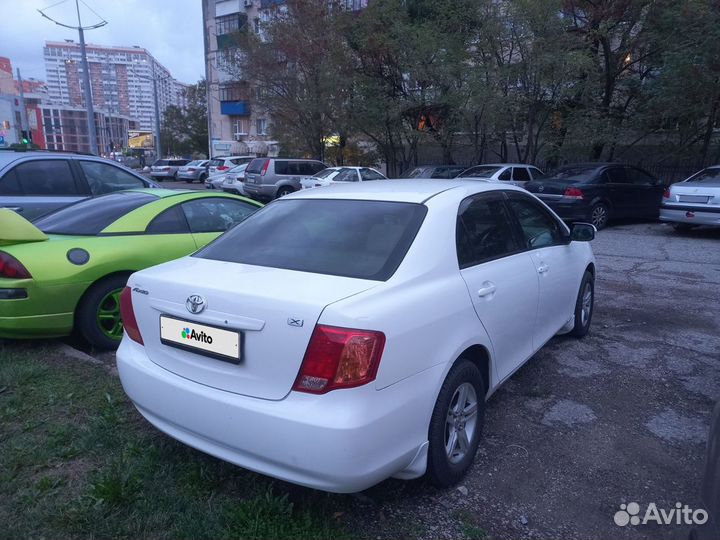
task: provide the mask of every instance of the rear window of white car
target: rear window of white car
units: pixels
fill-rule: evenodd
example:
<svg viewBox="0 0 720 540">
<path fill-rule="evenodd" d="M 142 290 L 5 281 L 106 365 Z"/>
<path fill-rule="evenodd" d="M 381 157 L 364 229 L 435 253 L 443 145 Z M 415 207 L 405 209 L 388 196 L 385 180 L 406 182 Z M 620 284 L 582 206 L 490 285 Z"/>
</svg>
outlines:
<svg viewBox="0 0 720 540">
<path fill-rule="evenodd" d="M 355 278 L 384 281 L 391 277 L 405 256 L 417 233 L 427 211 L 424 205 L 398 202 L 343 200 L 277 200 L 254 214 L 193 256 L 202 258 L 246 264 Z"/>
</svg>

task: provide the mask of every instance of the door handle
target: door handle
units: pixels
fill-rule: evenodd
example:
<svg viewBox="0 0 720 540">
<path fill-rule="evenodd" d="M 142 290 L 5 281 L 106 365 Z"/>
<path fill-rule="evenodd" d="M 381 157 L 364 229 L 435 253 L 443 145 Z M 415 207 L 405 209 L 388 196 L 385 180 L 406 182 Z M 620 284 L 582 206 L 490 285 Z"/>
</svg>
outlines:
<svg viewBox="0 0 720 540">
<path fill-rule="evenodd" d="M 21 212 L 23 211 L 23 207 L 2 207 L 9 210 L 17 212 Z"/>
<path fill-rule="evenodd" d="M 547 273 L 549 270 L 549 266 L 545 263 L 541 263 L 539 267 L 537 268 L 537 272 L 541 274 Z"/>
<path fill-rule="evenodd" d="M 493 282 L 485 281 L 482 286 L 477 292 L 478 297 L 483 297 L 491 295 L 496 291 L 496 286 Z"/>
</svg>

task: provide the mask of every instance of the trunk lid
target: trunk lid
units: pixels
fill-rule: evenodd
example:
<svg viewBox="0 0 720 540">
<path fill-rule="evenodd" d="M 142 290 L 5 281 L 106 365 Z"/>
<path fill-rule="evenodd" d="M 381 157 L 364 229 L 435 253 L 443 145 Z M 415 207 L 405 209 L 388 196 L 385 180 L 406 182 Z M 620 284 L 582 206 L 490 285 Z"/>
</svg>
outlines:
<svg viewBox="0 0 720 540">
<path fill-rule="evenodd" d="M 134 310 L 148 355 L 153 362 L 178 375 L 202 384 L 230 392 L 270 400 L 281 400 L 289 393 L 297 375 L 314 327 L 323 310 L 327 305 L 369 289 L 379 282 L 189 257 L 144 270 L 131 279 L 128 285 L 134 290 L 133 297 Z M 240 363 L 234 363 L 207 356 L 200 351 L 190 351 L 163 344 L 160 338 L 160 315 L 176 318 L 186 322 L 240 332 Z M 205 310 L 198 314 L 191 314 L 185 306 L 190 295 L 200 295 L 205 301 Z"/>
<path fill-rule="evenodd" d="M 526 190 L 542 198 L 544 196 L 562 196 L 567 188 L 571 186 L 582 188 L 580 183 L 573 181 L 564 181 L 548 179 L 549 180 L 539 180 L 527 182 L 524 186 Z"/>
<path fill-rule="evenodd" d="M 670 199 L 668 202 L 674 203 L 691 204 L 720 204 L 720 182 L 713 182 L 706 181 L 697 183 L 689 182 L 684 182 L 672 184 L 670 188 Z"/>
</svg>

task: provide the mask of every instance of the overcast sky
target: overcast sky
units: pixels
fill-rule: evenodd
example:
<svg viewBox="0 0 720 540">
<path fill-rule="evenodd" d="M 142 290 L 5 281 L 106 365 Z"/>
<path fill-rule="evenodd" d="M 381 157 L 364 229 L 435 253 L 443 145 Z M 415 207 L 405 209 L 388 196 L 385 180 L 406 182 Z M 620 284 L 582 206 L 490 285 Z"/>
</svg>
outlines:
<svg viewBox="0 0 720 540">
<path fill-rule="evenodd" d="M 110 46 L 130 46 L 137 45 L 145 48 L 181 82 L 193 83 L 204 76 L 203 40 L 201 0 L 84 0 L 85 5 L 80 0 L 80 13 L 84 27 L 101 21 L 89 8 L 97 13 L 109 23 L 104 27 L 86 32 L 86 43 Z M 36 10 L 56 4 L 61 0 L 0 0 L 0 56 L 10 57 L 14 69 L 19 66 L 23 78 L 45 79 L 43 56 L 43 45 L 45 41 L 61 41 L 65 39 L 78 39 L 77 31 L 61 27 L 42 17 Z M 75 10 L 75 0 L 67 0 L 45 11 L 50 16 L 67 24 L 77 24 L 77 14 Z"/>
</svg>

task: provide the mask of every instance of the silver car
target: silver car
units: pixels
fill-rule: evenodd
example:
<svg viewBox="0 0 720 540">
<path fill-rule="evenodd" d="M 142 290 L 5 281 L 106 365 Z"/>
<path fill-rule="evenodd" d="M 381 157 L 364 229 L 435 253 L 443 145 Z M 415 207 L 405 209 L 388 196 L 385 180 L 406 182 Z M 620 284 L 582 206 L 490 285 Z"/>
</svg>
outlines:
<svg viewBox="0 0 720 540">
<path fill-rule="evenodd" d="M 125 189 L 155 187 L 160 187 L 155 183 L 114 161 L 92 156 L 68 153 L 33 151 L 1 151 L 0 156 L 0 207 L 11 209 L 30 220 L 88 197 Z"/>
<path fill-rule="evenodd" d="M 245 195 L 244 186 L 244 177 L 248 162 L 232 169 L 223 177 L 223 181 L 220 187 L 223 191 L 240 195 Z"/>
<path fill-rule="evenodd" d="M 190 160 L 182 159 L 160 159 L 155 161 L 151 167 L 151 177 L 156 180 L 161 181 L 165 180 L 174 181 L 177 177 L 178 169 L 182 166 L 186 165 Z"/>
<path fill-rule="evenodd" d="M 706 168 L 683 181 L 671 185 L 664 191 L 660 212 L 660 220 L 673 224 L 676 230 L 685 231 L 700 225 L 720 226 L 720 165 Z"/>
<path fill-rule="evenodd" d="M 208 175 L 208 168 L 209 160 L 194 160 L 178 168 L 177 173 L 177 180 L 184 180 L 189 183 L 191 183 L 195 181 L 204 182 Z"/>
<path fill-rule="evenodd" d="M 327 167 L 324 163 L 315 160 L 301 159 L 256 158 L 249 163 L 245 173 L 245 180 L 244 189 L 246 194 L 255 199 L 266 200 L 278 198 L 301 189 L 301 178 L 313 175 Z"/>
</svg>

